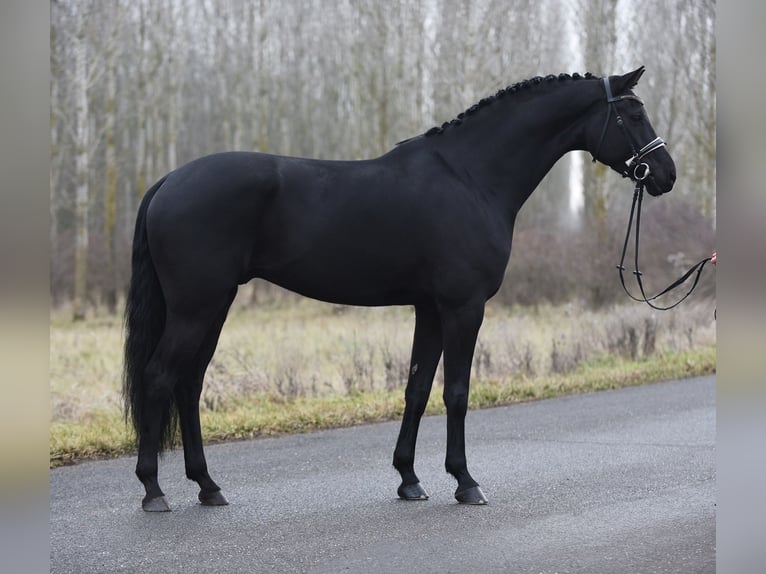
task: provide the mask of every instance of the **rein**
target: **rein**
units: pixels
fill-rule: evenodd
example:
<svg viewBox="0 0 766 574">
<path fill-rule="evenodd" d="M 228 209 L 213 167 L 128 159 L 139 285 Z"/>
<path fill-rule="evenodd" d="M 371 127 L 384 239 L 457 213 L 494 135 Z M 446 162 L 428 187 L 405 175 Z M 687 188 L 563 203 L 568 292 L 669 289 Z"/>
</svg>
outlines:
<svg viewBox="0 0 766 574">
<path fill-rule="evenodd" d="M 710 261 L 711 257 L 704 258 L 691 267 L 687 272 L 674 282 L 652 297 L 646 297 L 642 281 L 642 274 L 639 268 L 639 253 L 640 223 L 644 181 L 645 177 L 636 180 L 636 184 L 624 243 L 620 262 L 617 266 L 622 287 L 626 294 L 632 299 L 639 302 L 644 302 L 654 309 L 663 311 L 674 308 L 686 299 L 695 289 L 699 281 L 702 269 Z M 634 296 L 627 288 L 624 276 L 625 267 L 624 265 L 633 222 L 635 217 L 635 235 L 634 268 L 633 274 L 639 287 L 641 297 Z M 666 294 L 684 283 L 697 271 L 692 286 L 683 297 L 671 305 L 667 306 L 657 306 L 653 301 Z"/>
<path fill-rule="evenodd" d="M 603 81 L 607 96 L 608 110 L 607 116 L 596 151 L 592 156 L 594 162 L 604 140 L 612 111 L 614 111 L 617 123 L 631 147 L 633 155 L 625 161 L 625 167 L 621 172 L 623 176 L 633 179 L 636 183 L 627 229 L 620 262 L 618 266 L 620 280 L 623 290 L 632 300 L 645 303 L 656 310 L 668 310 L 674 308 L 686 299 L 695 289 L 699 281 L 702 270 L 707 262 L 711 261 L 711 257 L 704 258 L 690 268 L 687 272 L 674 282 L 652 297 L 647 297 L 642 282 L 642 274 L 639 268 L 639 248 L 641 211 L 645 179 L 649 176 L 650 170 L 649 165 L 641 161 L 648 154 L 666 145 L 662 138 L 657 137 L 637 151 L 632 138 L 627 130 L 621 117 L 616 107 L 616 102 L 625 99 L 633 99 L 643 104 L 642 100 L 636 96 L 629 94 L 613 97 L 608 77 L 604 77 Z M 635 223 L 634 275 L 642 297 L 634 296 L 627 288 L 624 276 L 625 269 L 624 265 L 634 219 Z M 692 286 L 683 297 L 671 305 L 667 306 L 658 306 L 652 302 L 683 284 L 697 271 Z"/>
</svg>

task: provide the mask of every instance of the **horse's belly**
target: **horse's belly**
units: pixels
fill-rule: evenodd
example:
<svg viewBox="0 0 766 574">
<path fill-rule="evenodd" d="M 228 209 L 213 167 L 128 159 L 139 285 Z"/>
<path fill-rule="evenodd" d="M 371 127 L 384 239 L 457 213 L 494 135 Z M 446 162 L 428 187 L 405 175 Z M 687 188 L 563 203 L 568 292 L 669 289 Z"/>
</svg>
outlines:
<svg viewBox="0 0 766 574">
<path fill-rule="evenodd" d="M 312 255 L 302 257 L 278 267 L 256 270 L 255 275 L 287 289 L 308 297 L 338 304 L 373 306 L 412 304 L 421 299 L 425 293 L 421 275 L 405 261 L 400 261 L 393 265 L 388 262 L 372 257 L 365 259 L 346 257 L 339 253 L 329 253 L 322 256 Z"/>
</svg>

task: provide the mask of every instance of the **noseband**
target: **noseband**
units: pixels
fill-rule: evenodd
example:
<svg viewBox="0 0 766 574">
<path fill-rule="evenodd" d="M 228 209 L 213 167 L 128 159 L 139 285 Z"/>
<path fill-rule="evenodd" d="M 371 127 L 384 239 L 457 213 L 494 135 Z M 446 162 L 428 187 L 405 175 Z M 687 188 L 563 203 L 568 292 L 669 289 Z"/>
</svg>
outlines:
<svg viewBox="0 0 766 574">
<path fill-rule="evenodd" d="M 650 172 L 649 164 L 640 161 L 646 156 L 652 152 L 666 145 L 662 137 L 657 137 L 637 151 L 632 137 L 625 126 L 622 118 L 616 106 L 616 102 L 627 99 L 631 99 L 637 101 L 643 105 L 645 103 L 639 97 L 631 94 L 613 96 L 608 76 L 603 78 L 607 99 L 607 115 L 596 150 L 592 157 L 594 163 L 604 141 L 612 112 L 614 112 L 617 123 L 629 144 L 633 155 L 625 161 L 625 167 L 621 172 L 623 176 L 639 181 L 646 179 Z"/>
<path fill-rule="evenodd" d="M 639 268 L 639 246 L 641 210 L 643 195 L 644 180 L 649 176 L 650 169 L 647 163 L 640 161 L 648 154 L 666 145 L 662 138 L 657 137 L 637 151 L 633 139 L 625 126 L 624 122 L 617 109 L 616 102 L 626 99 L 634 99 L 643 105 L 643 101 L 637 96 L 629 94 L 613 97 L 608 77 L 604 77 L 603 81 L 607 97 L 608 111 L 606 120 L 592 161 L 595 162 L 605 137 L 612 111 L 615 115 L 617 124 L 625 136 L 631 148 L 633 155 L 625 161 L 625 167 L 621 172 L 624 177 L 629 177 L 636 182 L 631 210 L 620 262 L 617 266 L 622 287 L 626 294 L 633 300 L 645 303 L 657 310 L 669 310 L 680 304 L 693 292 L 699 281 L 701 272 L 706 263 L 710 261 L 710 256 L 697 263 L 682 276 L 670 285 L 654 296 L 648 297 L 645 292 L 642 280 L 642 274 Z M 627 288 L 624 277 L 626 256 L 634 218 L 635 222 L 634 275 L 640 291 L 640 297 L 633 295 Z M 659 306 L 654 301 L 683 284 L 692 276 L 695 276 L 692 286 L 682 298 L 669 306 Z"/>
</svg>

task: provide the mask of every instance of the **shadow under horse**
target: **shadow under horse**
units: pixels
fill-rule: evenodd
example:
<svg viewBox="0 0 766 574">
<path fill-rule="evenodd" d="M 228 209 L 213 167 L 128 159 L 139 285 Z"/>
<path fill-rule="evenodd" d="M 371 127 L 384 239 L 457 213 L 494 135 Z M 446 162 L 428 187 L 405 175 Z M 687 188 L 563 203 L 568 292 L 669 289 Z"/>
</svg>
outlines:
<svg viewBox="0 0 766 574">
<path fill-rule="evenodd" d="M 177 427 L 181 429 L 187 477 L 200 485 L 199 501 L 209 506 L 228 503 L 208 472 L 200 427 L 199 404 L 203 378 L 238 286 L 259 277 L 308 297 L 338 304 L 366 306 L 413 305 L 416 319 L 404 414 L 392 461 L 402 478 L 397 495 L 409 501 L 429 498 L 414 469 L 416 439 L 440 356 L 444 356 L 444 401 L 447 413 L 446 469 L 457 481 L 455 497 L 462 504 L 484 504 L 488 500 L 467 468 L 464 427 L 473 354 L 486 303 L 500 288 L 510 255 L 515 218 L 525 201 L 558 159 L 571 150 L 585 150 L 624 176 L 642 180 L 651 196 L 671 191 L 675 178 L 674 163 L 648 119 L 642 101 L 632 91 L 644 71 L 642 67 L 628 74 L 601 78 L 589 74 L 537 77 L 508 87 L 474 105 L 448 123 L 403 142 L 379 158 L 359 161 L 327 161 L 245 152 L 218 153 L 197 159 L 169 173 L 146 192 L 138 211 L 132 254 L 132 273 L 126 310 L 124 393 L 127 417 L 131 419 L 139 441 L 136 474 L 145 487 L 144 511 L 166 511 L 170 509 L 158 482 L 158 453 L 172 445 Z"/>
</svg>

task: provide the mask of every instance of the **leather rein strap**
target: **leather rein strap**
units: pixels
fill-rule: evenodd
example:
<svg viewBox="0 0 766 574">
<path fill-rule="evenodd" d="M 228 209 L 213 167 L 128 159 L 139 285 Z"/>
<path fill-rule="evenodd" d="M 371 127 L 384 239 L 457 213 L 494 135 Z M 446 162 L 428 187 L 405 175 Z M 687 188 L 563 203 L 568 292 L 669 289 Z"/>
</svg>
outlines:
<svg viewBox="0 0 766 574">
<path fill-rule="evenodd" d="M 628 225 L 620 262 L 618 266 L 620 281 L 623 289 L 630 298 L 636 301 L 645 303 L 657 310 L 668 310 L 674 308 L 686 299 L 695 289 L 699 281 L 702 269 L 710 261 L 711 257 L 704 258 L 693 266 L 677 280 L 652 297 L 646 297 L 642 281 L 642 274 L 639 268 L 639 253 L 640 223 L 643 192 L 643 178 L 636 181 Z M 635 232 L 634 267 L 633 274 L 639 287 L 641 297 L 634 296 L 628 289 L 625 283 L 624 273 L 625 269 L 624 265 L 634 217 L 635 215 Z M 668 306 L 658 306 L 652 302 L 683 284 L 697 271 L 692 286 L 682 298 Z"/>
</svg>

